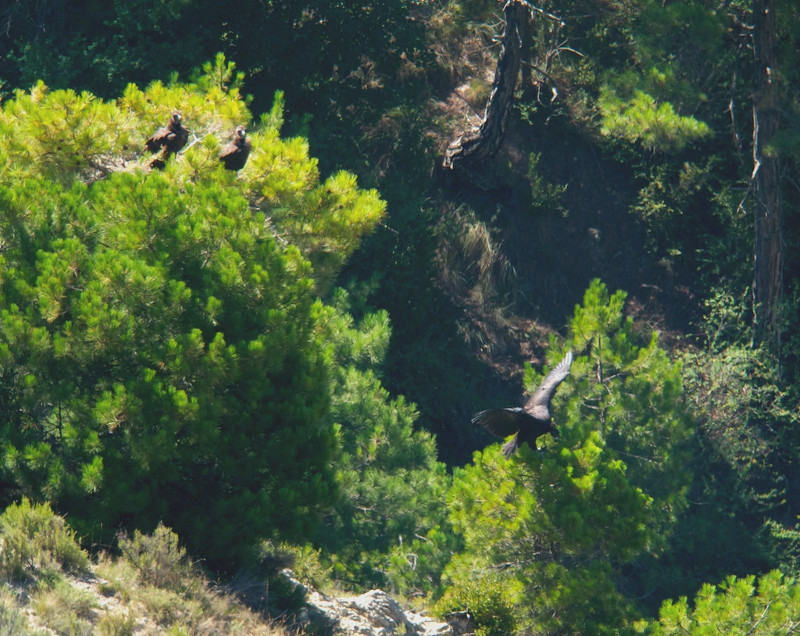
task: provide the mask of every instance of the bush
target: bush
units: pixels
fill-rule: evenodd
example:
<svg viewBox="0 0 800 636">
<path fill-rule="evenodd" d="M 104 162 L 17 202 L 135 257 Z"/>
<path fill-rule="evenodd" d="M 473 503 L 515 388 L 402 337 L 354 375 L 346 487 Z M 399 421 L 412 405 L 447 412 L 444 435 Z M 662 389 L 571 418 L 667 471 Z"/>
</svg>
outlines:
<svg viewBox="0 0 800 636">
<path fill-rule="evenodd" d="M 13 591 L 9 589 L 2 589 L 0 592 L 0 636 L 33 636 L 33 632 L 28 629 L 28 617 L 18 606 Z"/>
<path fill-rule="evenodd" d="M 176 591 L 184 589 L 193 572 L 193 566 L 186 554 L 186 549 L 180 546 L 178 536 L 163 524 L 159 524 L 153 533 L 148 535 L 136 530 L 132 539 L 122 533 L 118 538 L 118 546 L 124 556 L 138 571 L 140 580 L 143 584 Z"/>
<path fill-rule="evenodd" d="M 450 588 L 436 606 L 437 612 L 444 616 L 454 611 L 468 611 L 475 622 L 475 636 L 506 636 L 520 631 L 515 609 L 521 599 L 519 586 L 509 586 L 507 582 L 500 577 L 485 573 L 477 574 L 463 585 Z"/>
<path fill-rule="evenodd" d="M 35 580 L 40 573 L 52 574 L 62 569 L 72 572 L 84 572 L 88 566 L 88 557 L 75 540 L 75 534 L 67 525 L 63 518 L 55 515 L 48 504 L 32 504 L 25 498 L 20 504 L 12 504 L 0 516 L 0 578 L 7 580 Z"/>
</svg>

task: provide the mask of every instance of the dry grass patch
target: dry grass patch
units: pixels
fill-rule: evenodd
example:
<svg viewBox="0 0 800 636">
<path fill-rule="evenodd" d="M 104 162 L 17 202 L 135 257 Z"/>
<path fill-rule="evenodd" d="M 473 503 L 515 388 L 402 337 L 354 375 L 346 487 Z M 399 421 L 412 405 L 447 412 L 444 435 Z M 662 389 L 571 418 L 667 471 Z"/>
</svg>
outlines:
<svg viewBox="0 0 800 636">
<path fill-rule="evenodd" d="M 8 508 L 0 517 L 0 582 L 6 582 L 0 590 L 0 636 L 90 636 L 146 636 L 162 634 L 202 636 L 209 635 L 285 636 L 286 632 L 269 620 L 247 608 L 234 597 L 216 589 L 191 562 L 172 531 L 160 525 L 153 534 L 134 533 L 133 538 L 119 537 L 121 557 L 101 553 L 93 563 L 76 542 L 74 534 L 50 508 L 23 502 Z"/>
<path fill-rule="evenodd" d="M 45 585 L 39 585 L 37 590 L 32 596 L 30 603 L 38 618 L 40 623 L 60 636 L 69 636 L 93 633 L 93 619 L 95 615 L 94 611 L 98 606 L 95 595 L 88 591 L 71 585 L 66 579 L 60 579 L 52 587 Z"/>
</svg>

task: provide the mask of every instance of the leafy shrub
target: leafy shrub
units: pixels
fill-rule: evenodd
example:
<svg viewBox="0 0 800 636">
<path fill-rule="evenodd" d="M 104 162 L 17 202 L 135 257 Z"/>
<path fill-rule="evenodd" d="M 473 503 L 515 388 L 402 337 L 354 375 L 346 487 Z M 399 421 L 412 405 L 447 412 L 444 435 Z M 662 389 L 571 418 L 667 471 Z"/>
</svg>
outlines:
<svg viewBox="0 0 800 636">
<path fill-rule="evenodd" d="M 40 572 L 51 573 L 63 569 L 72 572 L 84 572 L 88 565 L 88 557 L 75 540 L 75 534 L 67 525 L 62 517 L 55 515 L 48 504 L 31 504 L 28 499 L 23 499 L 21 503 L 9 506 L 0 516 L 0 577 L 6 580 L 35 579 Z"/>
<path fill-rule="evenodd" d="M 132 539 L 122 533 L 118 539 L 118 546 L 124 556 L 137 570 L 142 583 L 169 590 L 183 590 L 193 574 L 193 566 L 186 554 L 186 549 L 180 546 L 178 535 L 160 523 L 151 535 L 135 530 Z"/>
<path fill-rule="evenodd" d="M 281 544 L 280 549 L 292 558 L 291 570 L 300 582 L 310 585 L 320 591 L 325 591 L 325 587 L 330 585 L 331 581 L 332 566 L 327 563 L 323 556 L 321 551 L 307 544 L 302 546 L 295 546 L 288 544 Z"/>
<path fill-rule="evenodd" d="M 450 587 L 436 606 L 437 613 L 446 616 L 449 612 L 467 610 L 472 616 L 476 625 L 475 636 L 504 636 L 521 632 L 516 609 L 521 599 L 521 590 L 519 585 L 510 585 L 501 577 L 483 572 L 478 573 L 463 585 Z"/>
<path fill-rule="evenodd" d="M 567 189 L 567 185 L 550 183 L 540 172 L 539 164 L 541 159 L 541 153 L 530 153 L 529 158 L 529 164 L 527 174 L 531 192 L 531 207 L 534 213 L 541 213 L 550 210 L 558 210 L 566 214 L 562 200 L 562 198 Z"/>
</svg>

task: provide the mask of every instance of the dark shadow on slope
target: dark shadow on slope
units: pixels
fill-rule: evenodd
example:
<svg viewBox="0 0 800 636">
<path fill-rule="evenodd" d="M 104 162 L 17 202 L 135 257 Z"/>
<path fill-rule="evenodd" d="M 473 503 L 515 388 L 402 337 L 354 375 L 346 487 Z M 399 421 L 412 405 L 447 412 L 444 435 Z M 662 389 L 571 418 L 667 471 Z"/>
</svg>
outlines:
<svg viewBox="0 0 800 636">
<path fill-rule="evenodd" d="M 390 199 L 390 218 L 376 233 L 367 238 L 340 277 L 340 281 L 346 285 L 351 281 L 368 281 L 377 274 L 380 281 L 368 301 L 370 306 L 388 310 L 391 319 L 392 331 L 391 345 L 384 364 L 382 381 L 391 394 L 402 395 L 418 406 L 420 414 L 417 425 L 437 435 L 439 459 L 451 467 L 468 463 L 474 450 L 494 441 L 485 431 L 477 429 L 470 422 L 473 413 L 485 407 L 481 397 L 487 393 L 501 402 L 516 399 L 514 391 L 492 366 L 478 359 L 459 334 L 460 309 L 438 287 L 435 255 L 437 240 L 432 228 L 436 221 L 433 211 L 421 200 L 411 203 L 393 205 Z"/>
<path fill-rule="evenodd" d="M 467 183 L 451 183 L 442 196 L 470 205 L 480 217 L 491 222 L 516 273 L 514 313 L 561 333 L 591 280 L 600 277 L 612 290 L 623 289 L 628 293 L 628 308 L 635 318 L 662 332 L 668 341 L 691 329 L 691 319 L 698 314 L 690 281 L 667 263 L 658 261 L 648 249 L 645 229 L 628 211 L 636 196 L 632 172 L 625 166 L 604 158 L 590 141 L 555 119 L 546 125 L 534 126 L 516 120 L 510 125 L 507 142 L 494 168 L 502 180 L 493 191 L 480 190 Z M 567 187 L 559 199 L 560 207 L 542 207 L 532 193 L 527 175 L 531 153 L 538 153 L 537 170 L 546 182 Z"/>
<path fill-rule="evenodd" d="M 636 195 L 631 169 L 602 157 L 592 142 L 557 121 L 535 127 L 515 119 L 510 125 L 507 141 L 487 181 L 497 183 L 492 190 L 461 182 L 425 182 L 417 172 L 403 181 L 396 173 L 379 187 L 389 204 L 389 217 L 377 232 L 366 239 L 339 279 L 365 281 L 378 274 L 380 283 L 368 303 L 389 312 L 394 333 L 384 369 L 384 385 L 394 394 L 401 394 L 418 405 L 421 414 L 417 424 L 437 435 L 441 460 L 452 466 L 469 462 L 473 451 L 497 440 L 469 424 L 472 413 L 492 406 L 521 404 L 524 398 L 522 371 L 525 362 L 542 365 L 550 332 L 565 334 L 568 322 L 592 278 L 601 278 L 611 290 L 622 289 L 628 293 L 627 309 L 645 334 L 657 329 L 665 346 L 674 345 L 689 329 L 697 310 L 690 286 L 678 272 L 657 262 L 647 248 L 646 231 L 628 211 Z M 505 290 L 500 290 L 494 302 L 477 304 L 447 283 L 441 267 L 441 224 L 461 205 L 471 209 L 490 229 L 514 273 Z M 545 182 L 567 186 L 556 207 L 542 208 L 531 193 L 528 171 L 531 152 L 539 153 L 538 170 Z"/>
</svg>

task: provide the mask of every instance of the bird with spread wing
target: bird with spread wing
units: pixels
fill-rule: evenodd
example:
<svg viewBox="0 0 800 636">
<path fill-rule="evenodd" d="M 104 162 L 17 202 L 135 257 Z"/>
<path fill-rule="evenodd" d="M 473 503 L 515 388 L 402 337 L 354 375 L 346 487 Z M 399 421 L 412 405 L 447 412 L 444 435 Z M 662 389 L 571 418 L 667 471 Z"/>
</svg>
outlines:
<svg viewBox="0 0 800 636">
<path fill-rule="evenodd" d="M 553 368 L 523 407 L 515 407 L 491 409 L 482 411 L 473 416 L 472 423 L 481 425 L 498 437 L 505 438 L 513 434 L 513 436 L 502 448 L 503 455 L 507 458 L 514 454 L 521 443 L 526 442 L 532 449 L 537 449 L 536 442 L 537 438 L 549 432 L 557 440 L 558 432 L 551 418 L 550 409 L 550 401 L 557 387 L 568 376 L 572 360 L 572 351 L 569 351 L 561 361 Z"/>
<path fill-rule="evenodd" d="M 189 132 L 182 124 L 182 117 L 180 111 L 173 112 L 167 125 L 157 130 L 145 143 L 145 150 L 150 153 L 161 153 L 150 162 L 150 168 L 160 169 L 164 169 L 166 160 L 169 156 L 177 153 L 186 145 L 189 136 Z"/>
</svg>

